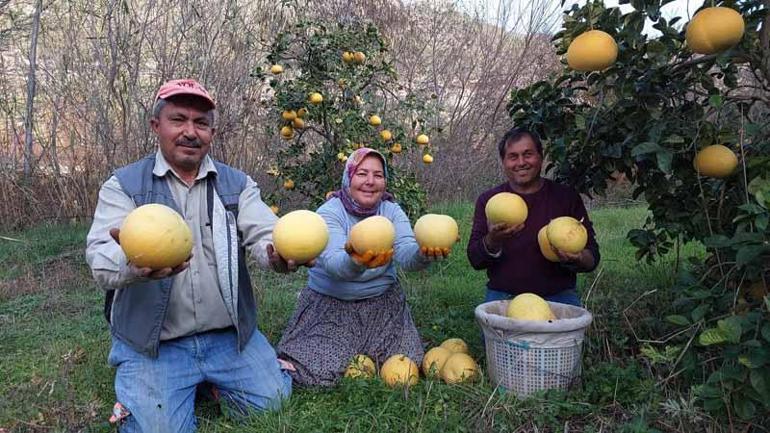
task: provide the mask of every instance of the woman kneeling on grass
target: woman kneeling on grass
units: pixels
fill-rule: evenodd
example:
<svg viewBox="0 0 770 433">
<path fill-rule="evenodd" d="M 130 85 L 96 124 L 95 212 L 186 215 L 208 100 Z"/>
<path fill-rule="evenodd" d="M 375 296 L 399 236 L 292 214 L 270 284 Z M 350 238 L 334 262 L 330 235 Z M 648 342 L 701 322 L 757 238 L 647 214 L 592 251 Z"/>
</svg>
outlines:
<svg viewBox="0 0 770 433">
<path fill-rule="evenodd" d="M 444 255 L 432 256 L 422 254 L 415 238 L 408 217 L 386 190 L 387 169 L 385 159 L 379 152 L 369 148 L 360 148 L 348 158 L 342 177 L 342 187 L 316 211 L 327 223 L 330 235 L 329 243 L 309 272 L 307 287 L 300 294 L 296 309 L 278 345 L 278 357 L 294 365 L 293 380 L 298 384 L 308 386 L 336 384 L 355 354 L 366 354 L 380 366 L 390 355 L 403 354 L 420 364 L 425 353 L 404 295 L 400 288 L 392 258 L 405 270 L 419 270 L 428 266 L 432 260 L 442 259 Z M 348 236 L 352 227 L 362 219 L 375 215 L 386 217 L 395 226 L 395 242 L 391 251 L 374 254 L 359 255 L 353 251 L 348 242 Z"/>
</svg>

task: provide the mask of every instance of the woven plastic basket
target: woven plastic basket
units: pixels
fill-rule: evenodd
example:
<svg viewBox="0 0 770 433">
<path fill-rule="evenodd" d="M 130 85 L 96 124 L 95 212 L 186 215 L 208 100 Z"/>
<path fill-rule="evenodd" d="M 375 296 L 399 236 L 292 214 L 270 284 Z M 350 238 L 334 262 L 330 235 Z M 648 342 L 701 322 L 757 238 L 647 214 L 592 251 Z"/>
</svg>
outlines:
<svg viewBox="0 0 770 433">
<path fill-rule="evenodd" d="M 557 320 L 549 321 L 527 321 L 511 319 L 505 316 L 509 300 L 484 303 L 475 308 L 475 316 L 485 336 L 487 371 L 492 383 L 514 392 L 517 396 L 524 397 L 536 391 L 546 389 L 566 389 L 580 380 L 581 368 L 582 346 L 585 330 L 592 321 L 592 315 L 586 309 L 566 304 L 548 302 Z"/>
</svg>

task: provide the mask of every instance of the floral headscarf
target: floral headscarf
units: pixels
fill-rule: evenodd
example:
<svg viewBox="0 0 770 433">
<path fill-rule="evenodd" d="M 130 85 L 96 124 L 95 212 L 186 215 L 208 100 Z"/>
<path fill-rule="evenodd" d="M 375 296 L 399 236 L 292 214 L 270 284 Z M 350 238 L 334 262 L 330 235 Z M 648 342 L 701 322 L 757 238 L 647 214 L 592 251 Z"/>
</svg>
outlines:
<svg viewBox="0 0 770 433">
<path fill-rule="evenodd" d="M 347 212 L 358 217 L 366 217 L 376 215 L 379 206 L 379 202 L 371 208 L 364 208 L 354 200 L 350 193 L 350 186 L 351 180 L 359 166 L 368 155 L 376 155 L 382 162 L 385 179 L 387 179 L 387 166 L 385 158 L 381 153 L 373 149 L 364 147 L 356 150 L 348 157 L 342 176 L 341 184 L 341 188 L 333 193 L 331 197 L 339 197 Z M 381 200 L 391 201 L 395 201 L 393 195 L 386 191 L 382 195 Z"/>
</svg>

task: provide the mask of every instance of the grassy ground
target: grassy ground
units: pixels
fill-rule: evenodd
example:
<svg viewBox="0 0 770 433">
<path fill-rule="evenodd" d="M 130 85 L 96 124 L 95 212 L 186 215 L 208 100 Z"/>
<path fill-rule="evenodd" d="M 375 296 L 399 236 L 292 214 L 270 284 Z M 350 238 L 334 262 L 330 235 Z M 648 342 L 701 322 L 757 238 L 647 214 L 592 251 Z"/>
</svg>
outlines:
<svg viewBox="0 0 770 433">
<path fill-rule="evenodd" d="M 623 432 L 694 431 L 718 428 L 692 404 L 691 396 L 669 382 L 664 388 L 643 355 L 637 338 L 655 338 L 672 294 L 668 291 L 675 274 L 674 256 L 652 265 L 638 263 L 625 235 L 629 229 L 639 227 L 646 216 L 643 208 L 600 208 L 591 212 L 604 258 L 597 272 L 581 276 L 579 285 L 585 304 L 596 316 L 585 343 L 583 386 L 569 392 L 548 392 L 523 401 L 494 389 L 486 382 L 452 387 L 425 379 L 407 392 L 388 389 L 378 381 L 345 381 L 334 389 L 297 390 L 281 412 L 258 416 L 240 423 L 227 419 L 210 402 L 198 410 L 201 432 L 353 432 L 376 431 L 428 432 L 615 431 Z M 112 384 L 113 372 L 105 362 L 109 347 L 108 329 L 102 317 L 102 293 L 94 285 L 82 256 L 87 226 L 52 226 L 4 235 L 19 241 L 0 239 L 0 396 L 0 430 L 23 431 L 111 431 L 106 421 L 114 399 Z M 404 276 L 404 284 L 417 326 L 430 347 L 449 337 L 461 337 L 469 343 L 473 356 L 483 364 L 484 356 L 472 309 L 483 299 L 484 273 L 472 271 L 466 260 L 463 243 L 448 260 L 428 271 Z M 288 319 L 305 277 L 301 273 L 288 278 L 257 272 L 254 276 L 260 301 L 260 328 L 274 344 Z M 470 204 L 457 204 L 433 210 L 453 215 L 461 224 L 462 239 L 467 242 L 472 209 Z M 688 246 L 681 251 L 682 258 L 702 253 L 698 247 Z"/>
</svg>

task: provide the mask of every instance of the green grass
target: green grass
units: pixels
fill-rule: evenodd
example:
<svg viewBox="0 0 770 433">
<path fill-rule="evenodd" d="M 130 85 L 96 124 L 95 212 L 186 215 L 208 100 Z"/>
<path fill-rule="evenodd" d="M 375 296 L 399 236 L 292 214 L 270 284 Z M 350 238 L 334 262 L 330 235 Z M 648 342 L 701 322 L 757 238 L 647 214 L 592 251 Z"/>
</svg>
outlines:
<svg viewBox="0 0 770 433">
<path fill-rule="evenodd" d="M 570 431 L 661 431 L 672 422 L 660 403 L 677 396 L 675 387 L 661 389 L 640 355 L 635 335 L 654 339 L 672 294 L 668 289 L 674 280 L 675 264 L 673 255 L 651 266 L 634 260 L 634 249 L 624 237 L 629 229 L 640 227 L 647 215 L 643 207 L 595 209 L 591 212 L 602 253 L 602 263 L 597 271 L 580 277 L 579 290 L 595 318 L 584 347 L 583 386 L 570 392 L 548 392 L 523 401 L 494 389 L 486 381 L 456 387 L 425 379 L 408 391 L 388 389 L 377 380 L 361 381 L 346 380 L 333 389 L 296 389 L 290 401 L 278 412 L 258 416 L 240 423 L 228 419 L 209 403 L 198 411 L 201 432 L 390 432 L 563 431 L 567 425 Z M 102 293 L 94 284 L 82 257 L 87 226 L 49 226 L 7 235 L 23 242 L 0 240 L 0 312 L 0 396 L 0 427 L 18 431 L 34 430 L 59 431 L 111 431 L 106 421 L 114 399 L 112 373 L 106 362 L 109 345 L 108 328 L 101 315 Z M 460 337 L 468 342 L 473 356 L 483 364 L 484 358 L 479 330 L 472 311 L 483 299 L 484 273 L 470 269 L 464 250 L 469 235 L 472 205 L 464 203 L 437 207 L 433 211 L 450 214 L 460 222 L 462 241 L 449 259 L 426 271 L 404 275 L 402 280 L 417 326 L 429 347 L 449 337 Z M 253 273 L 260 301 L 259 328 L 274 344 L 278 340 L 306 278 L 303 271 L 288 277 L 262 272 Z M 687 245 L 679 252 L 683 258 L 704 253 L 697 245 Z"/>
</svg>

